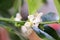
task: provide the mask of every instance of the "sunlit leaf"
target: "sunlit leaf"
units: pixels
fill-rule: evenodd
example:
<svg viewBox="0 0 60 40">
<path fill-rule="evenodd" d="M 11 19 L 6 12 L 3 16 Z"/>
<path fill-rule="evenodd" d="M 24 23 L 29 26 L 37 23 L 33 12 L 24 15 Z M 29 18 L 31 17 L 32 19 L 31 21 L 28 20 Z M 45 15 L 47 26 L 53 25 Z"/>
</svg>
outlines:
<svg viewBox="0 0 60 40">
<path fill-rule="evenodd" d="M 60 4 L 58 0 L 54 0 L 56 7 L 59 15 L 60 17 Z"/>
<path fill-rule="evenodd" d="M 42 4 L 42 0 L 27 0 L 28 6 L 29 14 L 33 14 L 34 13 L 39 9 Z"/>
</svg>

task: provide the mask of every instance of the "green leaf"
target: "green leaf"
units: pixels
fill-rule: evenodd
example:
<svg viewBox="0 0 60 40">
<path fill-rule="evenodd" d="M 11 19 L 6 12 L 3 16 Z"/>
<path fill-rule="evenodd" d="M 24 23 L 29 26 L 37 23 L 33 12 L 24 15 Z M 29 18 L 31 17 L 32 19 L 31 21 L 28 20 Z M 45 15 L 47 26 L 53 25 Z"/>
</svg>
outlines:
<svg viewBox="0 0 60 40">
<path fill-rule="evenodd" d="M 60 16 L 60 4 L 59 0 L 54 0 L 54 2 L 56 6 L 58 12 L 59 18 Z M 60 21 L 60 18 L 59 19 Z"/>
<path fill-rule="evenodd" d="M 16 14 L 18 11 L 18 7 L 19 5 L 18 0 L 15 0 L 13 6 L 14 10 L 13 14 L 11 18 L 13 19 L 16 15 Z"/>
<path fill-rule="evenodd" d="M 21 5 L 22 1 L 21 3 L 22 0 L 15 0 L 13 6 L 14 11 L 12 17 L 11 18 L 13 19 L 15 17 L 17 12 L 19 12 L 20 14 L 21 9 Z"/>
<path fill-rule="evenodd" d="M 27 0 L 28 6 L 29 14 L 33 14 L 34 13 L 39 9 L 42 4 L 42 0 Z"/>
</svg>

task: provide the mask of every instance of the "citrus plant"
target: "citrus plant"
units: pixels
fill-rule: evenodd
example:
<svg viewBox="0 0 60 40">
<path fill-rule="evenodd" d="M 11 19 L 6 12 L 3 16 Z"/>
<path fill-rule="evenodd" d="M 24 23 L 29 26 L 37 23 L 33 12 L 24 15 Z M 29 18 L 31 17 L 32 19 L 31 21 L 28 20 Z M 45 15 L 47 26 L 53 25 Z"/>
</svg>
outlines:
<svg viewBox="0 0 60 40">
<path fill-rule="evenodd" d="M 4 1 L 5 0 L 0 0 L 0 11 L 1 13 L 0 14 L 2 14 L 2 17 L 0 17 L 0 26 L 3 26 L 4 27 L 9 31 L 10 35 L 13 35 L 11 36 L 12 40 L 25 40 L 27 39 L 23 37 L 21 33 L 21 30 L 20 30 L 23 25 L 24 25 L 26 21 L 30 21 L 29 20 L 23 21 L 24 20 L 20 21 L 16 21 L 14 20 L 16 13 L 20 13 L 21 15 L 21 10 L 23 9 L 21 9 L 24 4 L 25 1 L 28 5 L 28 14 L 31 15 L 32 13 L 32 15 L 36 13 L 36 12 L 41 6 L 42 5 L 48 1 L 42 0 L 44 1 L 40 0 L 6 0 L 6 4 Z M 43 25 L 46 24 L 57 23 L 55 22 L 59 23 L 59 19 L 58 21 L 46 22 L 42 22 L 38 23 L 41 25 L 39 27 L 43 29 L 44 29 Z M 8 10 L 11 8 L 12 6 L 14 10 L 13 15 L 9 14 Z M 58 4 L 59 6 L 59 4 L 57 0 L 54 0 L 54 1 L 56 5 L 57 6 L 58 6 L 57 9 L 60 14 L 60 10 Z M 43 37 L 44 36 L 43 38 L 46 39 L 44 37 L 46 36 L 44 33 Z M 3 6 L 6 5 L 5 7 Z M 23 12 L 23 11 L 22 10 L 22 12 Z M 8 17 L 8 18 L 7 19 L 7 17 Z M 46 34 L 47 34 L 47 33 L 46 32 Z M 49 37 L 50 37 L 50 36 L 49 35 Z M 16 38 L 18 39 L 15 39 Z"/>
</svg>

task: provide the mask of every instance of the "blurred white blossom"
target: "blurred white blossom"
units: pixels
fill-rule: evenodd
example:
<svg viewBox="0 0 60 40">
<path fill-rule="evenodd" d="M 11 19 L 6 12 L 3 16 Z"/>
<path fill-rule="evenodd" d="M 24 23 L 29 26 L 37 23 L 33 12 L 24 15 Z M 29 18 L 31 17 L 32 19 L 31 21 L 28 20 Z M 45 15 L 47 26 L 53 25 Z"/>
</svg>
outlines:
<svg viewBox="0 0 60 40">
<path fill-rule="evenodd" d="M 23 25 L 21 29 L 24 34 L 29 35 L 31 33 L 32 29 L 31 27 L 38 27 L 39 23 L 42 22 L 41 15 L 42 17 L 43 13 L 39 13 L 38 15 L 38 13 L 34 15 L 29 15 L 28 17 L 29 21 L 25 22 L 24 27 Z"/>
<path fill-rule="evenodd" d="M 28 18 L 28 20 L 32 22 L 34 19 L 34 15 L 29 15 Z"/>
<path fill-rule="evenodd" d="M 15 19 L 15 21 L 21 21 L 22 17 L 21 17 L 20 13 L 17 13 Z"/>
<path fill-rule="evenodd" d="M 24 26 L 22 26 L 21 29 L 23 33 L 26 33 L 27 32 L 27 28 Z"/>
</svg>

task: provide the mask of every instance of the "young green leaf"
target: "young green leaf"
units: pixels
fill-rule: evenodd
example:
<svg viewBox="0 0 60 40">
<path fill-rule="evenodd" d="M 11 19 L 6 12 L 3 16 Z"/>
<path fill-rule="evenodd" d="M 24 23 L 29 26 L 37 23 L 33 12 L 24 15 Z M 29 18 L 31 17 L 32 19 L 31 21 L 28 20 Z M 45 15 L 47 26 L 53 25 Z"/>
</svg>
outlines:
<svg viewBox="0 0 60 40">
<path fill-rule="evenodd" d="M 42 0 L 27 0 L 28 6 L 29 14 L 33 14 L 34 13 L 39 9 L 42 4 Z"/>
<path fill-rule="evenodd" d="M 60 4 L 58 0 L 54 0 L 58 13 L 59 17 L 60 17 Z M 58 19 L 60 20 L 60 18 Z"/>
</svg>

